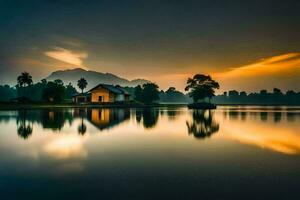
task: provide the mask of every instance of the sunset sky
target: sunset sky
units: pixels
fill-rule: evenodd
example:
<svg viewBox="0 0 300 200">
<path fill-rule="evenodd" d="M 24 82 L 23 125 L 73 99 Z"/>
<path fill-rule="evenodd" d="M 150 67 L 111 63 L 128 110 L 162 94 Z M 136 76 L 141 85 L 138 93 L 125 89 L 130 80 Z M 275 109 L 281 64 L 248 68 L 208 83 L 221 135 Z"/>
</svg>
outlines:
<svg viewBox="0 0 300 200">
<path fill-rule="evenodd" d="M 203 73 L 211 75 L 220 82 L 221 87 L 220 91 L 232 89 L 253 91 L 278 87 L 284 90 L 291 89 L 300 91 L 300 1 L 292 0 L 279 1 L 275 0 L 229 1 L 225 0 L 173 1 L 126 1 L 112 0 L 114 1 L 38 0 L 17 1 L 11 0 L 0 0 L 0 84 L 8 83 L 15 84 L 17 75 L 24 71 L 28 71 L 33 75 L 34 81 L 38 81 L 56 70 L 80 68 L 102 72 L 109 72 L 128 79 L 143 78 L 156 82 L 162 89 L 166 89 L 171 85 L 183 91 L 186 79 L 196 73 Z"/>
</svg>

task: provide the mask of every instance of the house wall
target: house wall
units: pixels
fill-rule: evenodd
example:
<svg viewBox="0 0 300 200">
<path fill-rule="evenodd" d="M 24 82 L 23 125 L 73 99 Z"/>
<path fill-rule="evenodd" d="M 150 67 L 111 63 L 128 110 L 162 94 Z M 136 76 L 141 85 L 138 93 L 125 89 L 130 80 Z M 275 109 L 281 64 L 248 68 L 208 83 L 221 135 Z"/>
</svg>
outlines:
<svg viewBox="0 0 300 200">
<path fill-rule="evenodd" d="M 109 96 L 110 94 L 110 102 L 114 102 L 116 97 L 116 95 L 115 94 L 110 92 Z"/>
<path fill-rule="evenodd" d="M 120 94 L 116 95 L 116 96 L 115 100 L 118 101 L 125 101 L 125 95 L 123 94 Z"/>
<path fill-rule="evenodd" d="M 82 103 L 87 101 L 87 97 L 83 96 L 75 96 L 77 97 L 73 97 L 73 102 L 78 103 Z"/>
<path fill-rule="evenodd" d="M 93 90 L 91 93 L 91 102 L 95 103 L 98 102 L 99 102 L 99 96 L 102 96 L 102 102 L 112 102 L 114 101 L 113 97 L 112 99 L 110 93 L 107 89 L 101 88 L 100 88 Z"/>
</svg>

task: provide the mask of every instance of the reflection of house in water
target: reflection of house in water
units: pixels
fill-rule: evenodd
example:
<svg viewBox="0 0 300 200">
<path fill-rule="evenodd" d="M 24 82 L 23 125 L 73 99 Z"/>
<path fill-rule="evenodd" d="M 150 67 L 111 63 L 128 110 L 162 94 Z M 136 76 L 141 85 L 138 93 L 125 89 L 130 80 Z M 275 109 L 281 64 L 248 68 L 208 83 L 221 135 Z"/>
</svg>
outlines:
<svg viewBox="0 0 300 200">
<path fill-rule="evenodd" d="M 130 118 L 130 110 L 128 109 L 98 109 L 94 108 L 96 109 L 88 109 L 87 112 L 87 119 L 95 126 L 99 129 L 101 130 L 105 129 L 110 128 L 121 123 Z"/>
</svg>

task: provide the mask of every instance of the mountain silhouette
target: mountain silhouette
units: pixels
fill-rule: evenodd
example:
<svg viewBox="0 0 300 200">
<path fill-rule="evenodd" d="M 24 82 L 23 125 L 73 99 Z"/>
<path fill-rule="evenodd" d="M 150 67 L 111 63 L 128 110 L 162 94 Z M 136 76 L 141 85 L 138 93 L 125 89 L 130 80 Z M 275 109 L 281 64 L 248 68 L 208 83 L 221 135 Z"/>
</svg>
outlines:
<svg viewBox="0 0 300 200">
<path fill-rule="evenodd" d="M 72 85 L 77 86 L 77 81 L 82 77 L 87 80 L 88 84 L 87 89 L 89 89 L 101 83 L 108 84 L 134 87 L 138 85 L 142 85 L 142 84 L 150 82 L 150 81 L 143 79 L 137 79 L 131 80 L 131 81 L 124 78 L 122 78 L 110 73 L 104 73 L 93 71 L 89 71 L 79 68 L 75 68 L 77 69 L 72 69 L 55 71 L 49 76 L 46 78 L 48 81 L 52 81 L 56 79 L 61 79 L 65 84 L 72 83 Z"/>
</svg>

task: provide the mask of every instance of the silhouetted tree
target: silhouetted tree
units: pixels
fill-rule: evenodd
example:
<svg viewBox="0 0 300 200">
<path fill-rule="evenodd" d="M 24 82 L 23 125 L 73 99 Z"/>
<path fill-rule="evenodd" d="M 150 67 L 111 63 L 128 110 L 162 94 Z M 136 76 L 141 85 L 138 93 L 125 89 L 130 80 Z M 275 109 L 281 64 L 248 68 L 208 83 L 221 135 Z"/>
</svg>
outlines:
<svg viewBox="0 0 300 200">
<path fill-rule="evenodd" d="M 63 85 L 55 83 L 56 82 L 48 82 L 45 89 L 43 91 L 42 96 L 43 100 L 50 102 L 60 102 L 64 99 L 65 93 L 65 87 Z"/>
<path fill-rule="evenodd" d="M 18 94 L 19 96 L 23 96 L 24 95 L 24 91 L 23 90 L 25 86 L 28 86 L 32 84 L 33 83 L 32 78 L 32 76 L 27 72 L 22 72 L 21 75 L 20 74 L 17 78 L 17 81 L 18 85 L 17 83 Z"/>
<path fill-rule="evenodd" d="M 142 94 L 143 90 L 141 86 L 139 85 L 135 87 L 134 95 L 135 95 L 134 99 L 137 101 L 140 101 L 141 103 L 142 99 Z"/>
<path fill-rule="evenodd" d="M 245 91 L 242 91 L 242 93 L 241 91 L 239 95 L 241 95 L 239 96 L 243 98 L 247 96 L 247 93 Z"/>
<path fill-rule="evenodd" d="M 0 101 L 7 101 L 11 99 L 16 97 L 17 96 L 17 92 L 15 88 L 11 87 L 8 85 L 0 85 Z"/>
<path fill-rule="evenodd" d="M 239 96 L 239 92 L 235 90 L 232 90 L 228 92 L 228 94 L 230 98 L 234 97 L 238 97 Z"/>
<path fill-rule="evenodd" d="M 136 100 L 141 102 L 147 104 L 153 103 L 154 101 L 159 100 L 159 93 L 158 88 L 159 88 L 156 84 L 152 83 L 147 83 L 142 86 L 137 86 L 135 89 L 135 98 Z"/>
<path fill-rule="evenodd" d="M 20 76 L 17 77 L 17 79 L 18 85 L 22 87 L 26 85 L 28 86 L 28 85 L 32 84 L 33 80 L 32 82 L 32 76 L 27 72 L 22 72 Z"/>
<path fill-rule="evenodd" d="M 61 79 L 58 79 L 54 80 L 54 84 L 55 83 L 59 85 L 64 85 L 63 81 Z"/>
<path fill-rule="evenodd" d="M 219 89 L 219 83 L 212 79 L 209 75 L 197 74 L 192 78 L 188 78 L 187 83 L 187 87 L 186 85 L 185 91 L 189 91 L 189 96 L 193 98 L 194 102 L 198 102 L 200 100 L 204 100 L 202 99 L 208 98 L 209 100 L 209 102 L 214 95 L 215 97 L 215 89 Z"/>
<path fill-rule="evenodd" d="M 261 104 L 265 105 L 272 104 L 278 104 L 283 105 L 281 104 L 292 105 L 299 105 L 300 99 L 300 93 L 298 93 L 292 90 L 288 90 L 285 94 L 279 89 L 275 87 L 271 93 L 264 89 L 257 93 L 255 92 L 251 93 L 248 95 L 243 94 L 243 92 L 238 93 L 240 92 L 234 90 L 230 91 L 229 92 L 229 96 L 227 97 L 223 95 L 219 95 L 217 96 L 213 99 L 214 103 L 228 103 L 233 104 L 231 103 L 242 104 Z"/>
<path fill-rule="evenodd" d="M 47 80 L 46 79 L 42 79 L 41 82 L 42 84 L 46 85 L 47 84 Z"/>
<path fill-rule="evenodd" d="M 161 102 L 182 102 L 180 103 L 189 102 L 190 100 L 190 98 L 188 96 L 177 90 L 176 89 L 175 87 L 170 87 L 164 92 L 165 91 L 161 90 L 159 96 Z"/>
<path fill-rule="evenodd" d="M 280 89 L 276 88 L 273 89 L 273 94 L 276 95 L 282 95 L 282 93 Z"/>
<path fill-rule="evenodd" d="M 82 94 L 83 92 L 83 91 L 86 87 L 88 85 L 87 81 L 83 78 L 82 78 L 78 80 L 77 85 L 81 90 Z"/>
<path fill-rule="evenodd" d="M 267 95 L 267 90 L 261 90 L 260 93 L 260 95 Z"/>
<path fill-rule="evenodd" d="M 68 99 L 72 99 L 72 96 L 77 93 L 77 91 L 75 87 L 73 87 L 73 86 L 70 82 L 65 88 L 65 98 Z"/>
<path fill-rule="evenodd" d="M 156 84 L 152 83 L 147 83 L 143 85 L 142 100 L 145 103 L 152 103 L 157 100 L 159 100 L 159 93 L 158 88 L 159 88 Z"/>
</svg>

